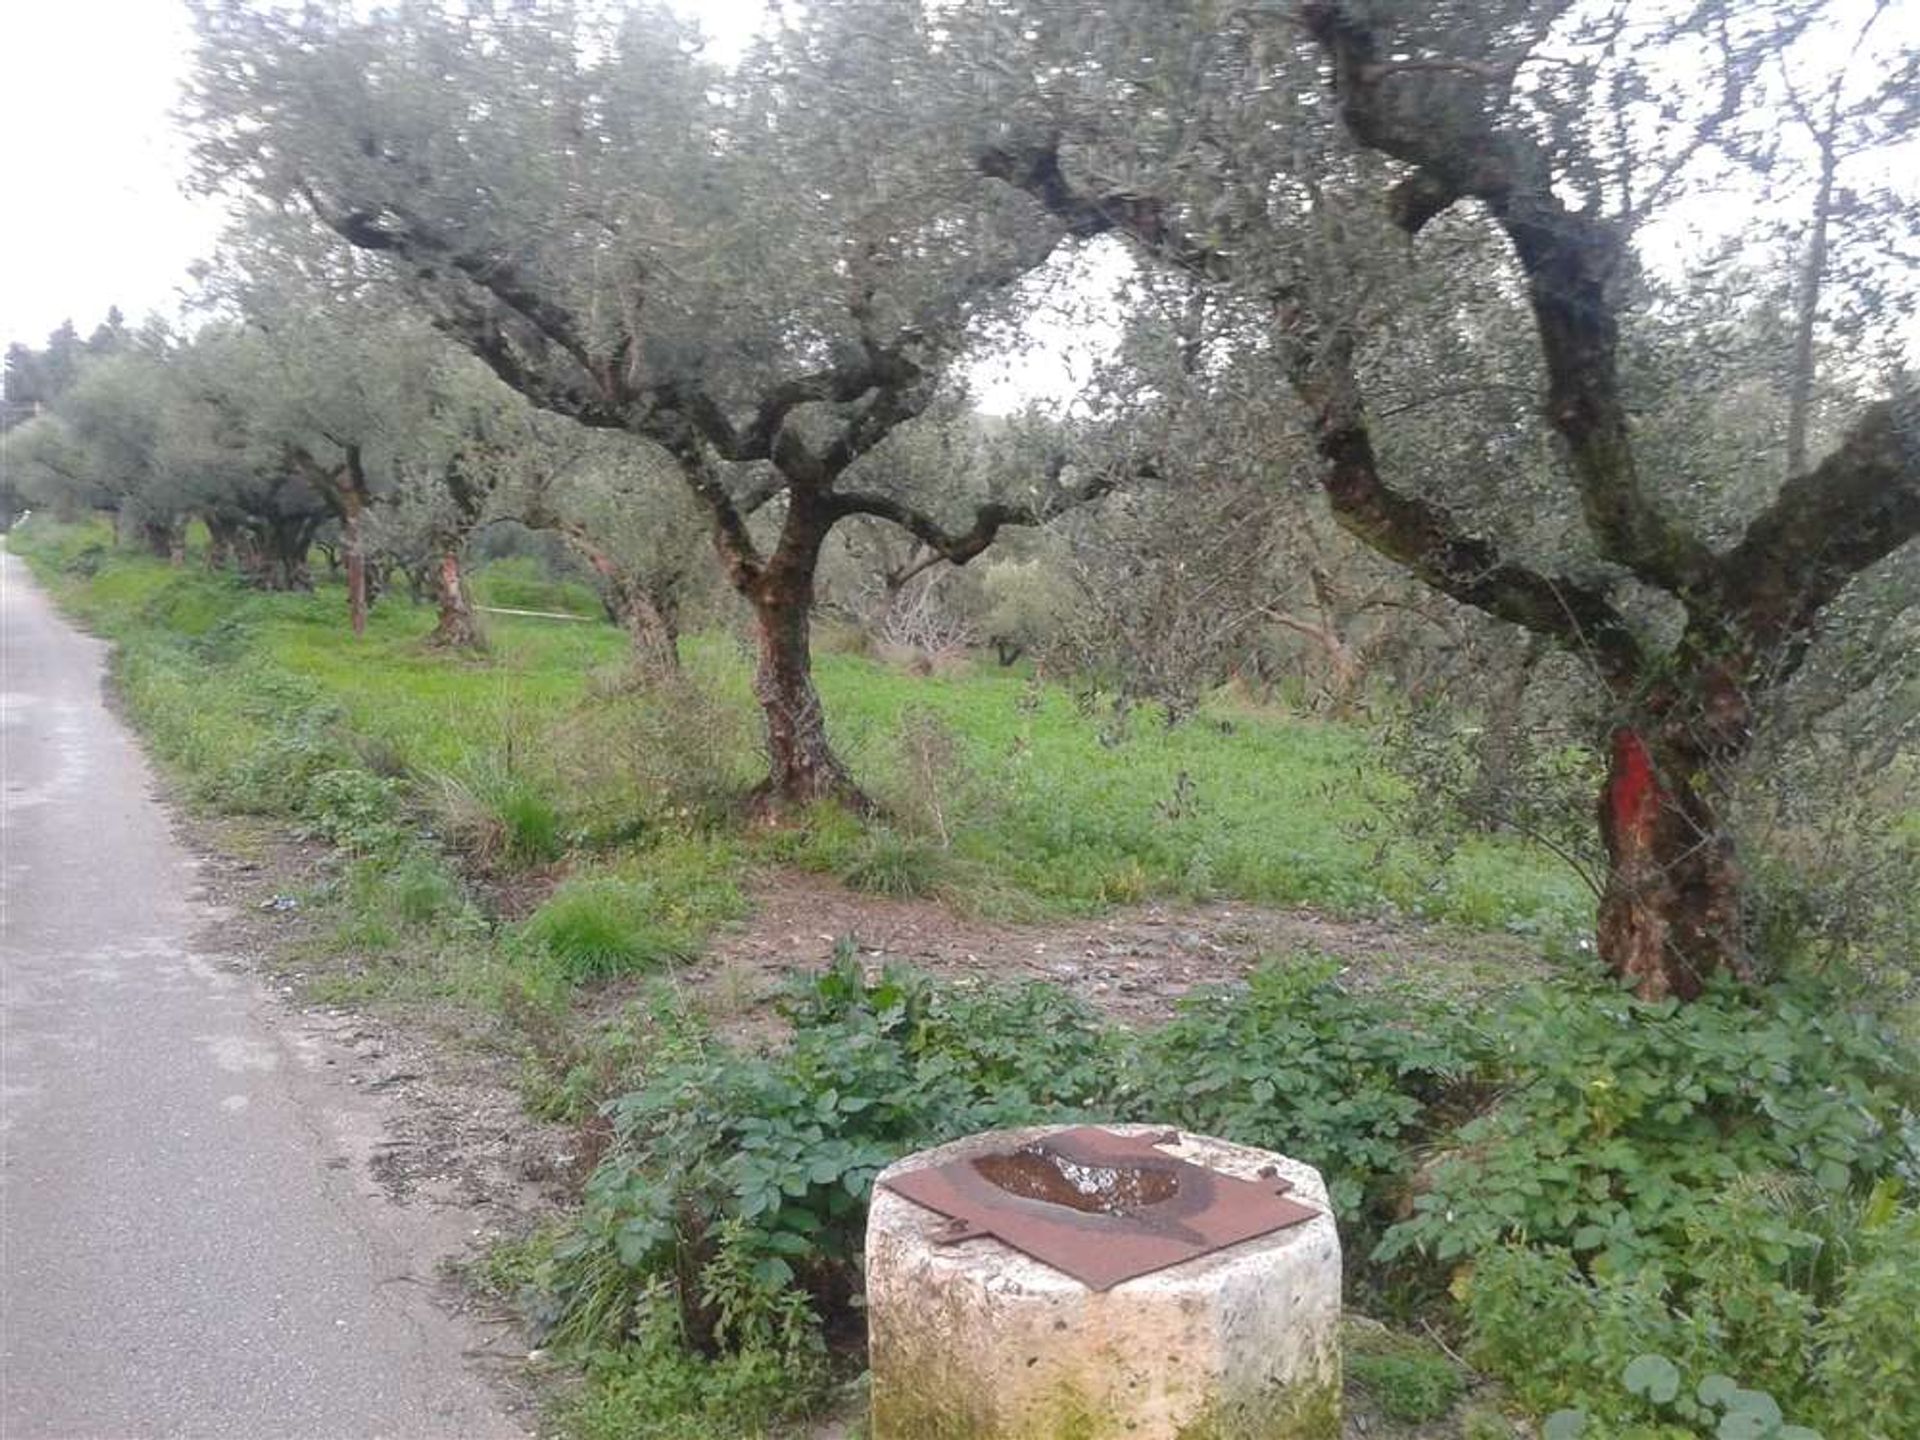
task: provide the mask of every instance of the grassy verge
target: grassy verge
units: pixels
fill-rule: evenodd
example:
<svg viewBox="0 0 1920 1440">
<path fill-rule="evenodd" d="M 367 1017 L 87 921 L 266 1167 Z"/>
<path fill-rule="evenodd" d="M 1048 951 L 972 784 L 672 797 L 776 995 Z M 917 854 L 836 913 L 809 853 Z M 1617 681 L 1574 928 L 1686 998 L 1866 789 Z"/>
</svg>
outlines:
<svg viewBox="0 0 1920 1440">
<path fill-rule="evenodd" d="M 1397 912 L 1474 927 L 1567 937 L 1585 929 L 1591 901 L 1562 863 L 1514 841 L 1476 839 L 1442 862 L 1398 836 L 1393 821 L 1394 782 L 1374 762 L 1364 730 L 1222 705 L 1175 729 L 1141 717 L 1118 733 L 1110 717 L 1084 714 L 1067 691 L 1001 670 L 918 678 L 855 656 L 822 655 L 818 679 L 840 746 L 896 819 L 878 835 L 831 815 L 770 839 L 710 825 L 757 770 L 755 723 L 742 648 L 723 635 L 698 637 L 688 645 L 689 682 L 681 696 L 637 696 L 623 687 L 624 639 L 612 626 L 490 616 L 491 653 L 475 661 L 426 650 L 431 612 L 393 599 L 376 607 L 368 635 L 357 643 L 344 628 L 338 594 L 260 595 L 221 578 L 106 549 L 103 531 L 36 526 L 13 542 L 72 609 L 121 644 L 120 677 L 141 723 L 204 798 L 227 807 L 301 808 L 279 778 L 279 749 L 326 732 L 373 774 L 442 809 L 464 843 L 521 866 L 628 851 L 665 831 L 704 828 L 740 859 L 789 859 L 882 892 L 948 891 L 980 907 L 1055 914 L 1158 896 L 1312 905 L 1334 914 Z M 482 594 L 578 610 L 582 599 L 510 569 L 502 581 L 479 580 Z"/>
</svg>

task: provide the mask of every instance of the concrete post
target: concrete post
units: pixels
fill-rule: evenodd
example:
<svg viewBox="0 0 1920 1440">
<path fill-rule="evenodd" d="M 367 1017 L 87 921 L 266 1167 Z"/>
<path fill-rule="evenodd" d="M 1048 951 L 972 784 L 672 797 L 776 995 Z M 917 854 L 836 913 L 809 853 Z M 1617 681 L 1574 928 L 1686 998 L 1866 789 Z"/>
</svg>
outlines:
<svg viewBox="0 0 1920 1440">
<path fill-rule="evenodd" d="M 875 1189 L 867 1237 L 867 1288 L 872 1384 L 872 1440 L 1337 1440 L 1340 1428 L 1340 1249 L 1324 1183 L 1314 1169 L 1273 1153 L 1185 1134 L 1164 1153 L 1249 1180 L 1274 1171 L 1292 1183 L 1291 1196 L 1322 1212 L 1313 1219 L 1099 1292 L 988 1237 L 945 1246 L 935 1243 L 947 1220 L 884 1188 L 889 1175 L 994 1150 L 1011 1150 L 1066 1126 L 979 1135 L 899 1161 Z M 1166 1127 L 1115 1125 L 1115 1133 L 1149 1133 Z"/>
</svg>

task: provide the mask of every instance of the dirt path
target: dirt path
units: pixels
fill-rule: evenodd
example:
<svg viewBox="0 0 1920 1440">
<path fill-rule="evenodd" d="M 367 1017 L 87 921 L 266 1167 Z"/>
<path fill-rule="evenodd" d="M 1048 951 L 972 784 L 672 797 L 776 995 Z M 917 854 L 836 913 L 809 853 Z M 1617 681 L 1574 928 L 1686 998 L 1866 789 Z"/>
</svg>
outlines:
<svg viewBox="0 0 1920 1440">
<path fill-rule="evenodd" d="M 1544 962 L 1525 940 L 1383 921 L 1334 919 L 1305 909 L 1281 910 L 1224 902 L 1196 905 L 1148 904 L 1085 920 L 1015 925 L 968 919 L 935 900 L 896 900 L 850 892 L 831 879 L 795 871 L 765 873 L 753 886 L 750 918 L 717 936 L 704 959 L 682 972 L 721 1014 L 753 1011 L 777 990 L 784 976 L 823 965 L 846 937 L 870 963 L 901 962 L 950 980 L 1030 980 L 1057 983 L 1124 1024 L 1149 1024 L 1167 1018 L 1182 995 L 1199 986 L 1240 980 L 1262 958 L 1309 951 L 1339 960 L 1353 983 L 1365 985 L 1410 981 L 1443 993 L 1478 994 L 1544 971 Z"/>
<path fill-rule="evenodd" d="M 516 1235 L 571 1202 L 577 1187 L 577 1135 L 571 1127 L 544 1123 L 527 1114 L 503 1020 L 475 1006 L 424 999 L 361 1003 L 316 1001 L 313 992 L 355 977 L 367 962 L 316 948 L 332 918 L 310 914 L 298 897 L 338 866 L 339 856 L 321 843 L 298 839 L 270 821 L 180 816 L 175 823 L 181 838 L 200 854 L 205 888 L 226 910 L 222 939 L 229 952 L 242 956 L 276 998 L 279 1023 L 298 1034 L 312 1061 L 379 1115 L 379 1138 L 360 1158 L 369 1177 L 396 1204 L 462 1212 L 470 1221 L 469 1257 L 502 1235 Z"/>
</svg>

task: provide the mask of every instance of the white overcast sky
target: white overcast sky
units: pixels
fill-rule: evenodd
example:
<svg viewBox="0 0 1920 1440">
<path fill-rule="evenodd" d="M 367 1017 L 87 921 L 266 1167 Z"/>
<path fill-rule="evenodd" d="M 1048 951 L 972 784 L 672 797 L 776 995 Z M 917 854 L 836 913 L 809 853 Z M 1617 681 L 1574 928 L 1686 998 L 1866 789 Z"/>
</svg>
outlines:
<svg viewBox="0 0 1920 1440">
<path fill-rule="evenodd" d="M 64 320 L 71 319 L 84 339 L 115 304 L 134 325 L 150 313 L 177 316 L 193 260 L 210 255 L 225 217 L 217 203 L 184 193 L 185 147 L 170 118 L 190 62 L 191 24 L 183 0 L 0 0 L 0 134 L 7 137 L 5 221 L 0 222 L 0 342 L 19 340 L 37 346 Z M 1042 318 L 1034 326 L 1038 346 L 1018 358 L 984 361 L 971 375 L 976 398 L 988 409 L 1008 412 L 1040 392 L 1064 399 L 1078 390 L 1103 346 L 1067 321 Z M 767 18 L 764 0 L 672 0 L 677 9 L 697 19 L 721 55 L 739 51 Z"/>
<path fill-rule="evenodd" d="M 224 217 L 214 203 L 183 194 L 184 147 L 169 118 L 190 61 L 191 25 L 183 0 L 0 0 L 0 135 L 5 135 L 5 219 L 0 224 L 0 340 L 40 344 L 48 332 L 70 317 L 85 337 L 115 303 L 135 322 L 151 311 L 174 314 L 190 262 L 210 252 Z M 676 0 L 723 48 L 738 49 L 765 17 L 761 0 Z"/>
<path fill-rule="evenodd" d="M 115 303 L 136 323 L 149 312 L 176 313 L 190 261 L 209 253 L 223 219 L 216 205 L 183 194 L 184 147 L 169 118 L 189 62 L 190 26 L 183 0 L 0 0 L 0 134 L 6 137 L 5 219 L 0 222 L 0 338 L 37 344 L 64 319 L 72 318 L 84 337 Z M 1018 403 L 997 387 L 1033 393 L 1037 371 L 1053 372 L 1039 389 L 1071 392 L 1070 370 L 1085 370 L 1091 355 L 1071 356 L 1071 323 L 1037 324 L 1045 357 L 1029 353 L 1016 363 L 1025 379 L 975 372 L 975 386 L 991 409 Z M 677 7 L 698 19 L 722 52 L 737 51 L 765 19 L 764 0 L 673 0 Z M 1722 199 L 1707 216 L 1682 224 L 1654 247 L 1682 253 L 1740 212 Z M 1879 33 L 1920 34 L 1920 0 L 1896 0 Z M 1851 33 L 1867 0 L 1833 0 L 1829 20 L 1834 36 Z"/>
<path fill-rule="evenodd" d="M 180 195 L 181 151 L 168 117 L 185 63 L 188 19 L 176 0 L 0 0 L 0 135 L 6 136 L 6 219 L 0 226 L 0 336 L 36 344 L 66 317 L 87 333 L 116 301 L 133 318 L 150 309 L 170 310 L 187 262 L 209 247 L 219 216 Z"/>
</svg>

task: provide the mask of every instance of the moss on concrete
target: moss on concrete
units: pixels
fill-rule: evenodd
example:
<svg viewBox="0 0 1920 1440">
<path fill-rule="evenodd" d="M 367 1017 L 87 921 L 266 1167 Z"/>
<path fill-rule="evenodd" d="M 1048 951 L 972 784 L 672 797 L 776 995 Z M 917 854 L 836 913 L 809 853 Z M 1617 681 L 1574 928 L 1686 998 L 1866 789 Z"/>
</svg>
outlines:
<svg viewBox="0 0 1920 1440">
<path fill-rule="evenodd" d="M 1122 1418 L 1099 1415 L 1076 1386 L 1065 1385 L 1032 1409 L 1035 1413 L 1015 1424 L 1002 1421 L 977 1395 L 948 1377 L 930 1375 L 907 1386 L 895 1382 L 875 1392 L 870 1440 L 1155 1440 Z M 1339 1440 L 1341 1428 L 1340 1390 L 1337 1384 L 1315 1383 L 1279 1391 L 1260 1403 L 1222 1404 L 1185 1423 L 1169 1440 Z"/>
<path fill-rule="evenodd" d="M 1257 1403 L 1223 1404 L 1181 1427 L 1174 1440 L 1341 1440 L 1341 1392 L 1337 1383 L 1312 1383 L 1277 1391 Z"/>
</svg>

